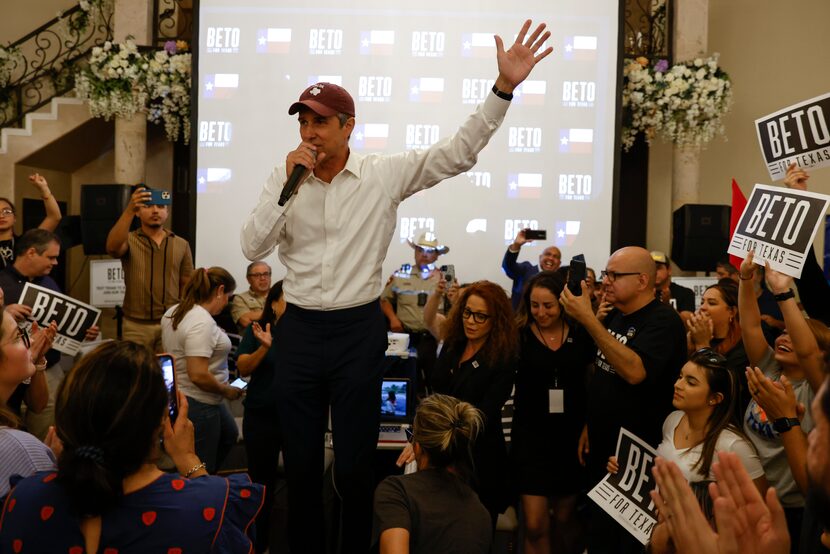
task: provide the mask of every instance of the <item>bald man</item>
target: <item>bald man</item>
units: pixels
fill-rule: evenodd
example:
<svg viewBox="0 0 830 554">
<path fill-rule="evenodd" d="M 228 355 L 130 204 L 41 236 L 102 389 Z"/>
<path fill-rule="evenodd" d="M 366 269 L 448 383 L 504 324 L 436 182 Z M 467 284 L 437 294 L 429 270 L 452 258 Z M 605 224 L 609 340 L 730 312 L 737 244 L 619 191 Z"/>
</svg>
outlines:
<svg viewBox="0 0 830 554">
<path fill-rule="evenodd" d="M 648 251 L 638 247 L 625 247 L 613 253 L 601 275 L 601 285 L 606 299 L 615 307 L 601 322 L 593 312 L 585 283 L 582 296 L 575 296 L 565 289 L 560 297 L 566 312 L 585 328 L 599 347 L 589 379 L 586 423 L 579 445 L 579 459 L 588 469 L 589 485 L 594 486 L 605 474 L 608 457 L 614 455 L 620 428 L 624 427 L 656 448 L 661 440 L 663 420 L 672 410 L 673 385 L 686 358 L 686 341 L 683 323 L 675 310 L 655 299 L 656 265 Z M 639 552 L 643 546 L 597 506 L 592 506 L 589 531 L 589 552 Z"/>
</svg>

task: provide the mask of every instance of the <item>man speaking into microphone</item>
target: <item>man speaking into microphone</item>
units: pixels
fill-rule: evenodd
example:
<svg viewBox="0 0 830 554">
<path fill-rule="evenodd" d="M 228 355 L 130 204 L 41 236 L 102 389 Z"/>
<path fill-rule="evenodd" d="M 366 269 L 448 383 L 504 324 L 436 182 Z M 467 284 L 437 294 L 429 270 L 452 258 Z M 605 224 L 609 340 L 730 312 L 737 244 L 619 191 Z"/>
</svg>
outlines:
<svg viewBox="0 0 830 554">
<path fill-rule="evenodd" d="M 289 536 L 291 552 L 325 552 L 325 538 L 319 527 L 323 521 L 322 486 L 324 463 L 324 434 L 330 407 L 333 434 L 335 487 L 341 498 L 340 552 L 365 553 L 370 547 L 373 490 L 372 469 L 379 427 L 382 360 L 386 346 L 385 320 L 379 305 L 383 262 L 396 225 L 397 204 L 417 192 L 470 169 L 503 120 L 515 88 L 526 79 L 535 65 L 553 51 L 542 47 L 550 35 L 543 23 L 530 32 L 530 20 L 525 22 L 512 45 L 506 51 L 501 38 L 495 37 L 499 73 L 491 94 L 451 137 L 445 138 L 428 149 L 388 155 L 351 153 L 348 142 L 355 125 L 355 104 L 347 90 L 330 83 L 318 83 L 307 88 L 289 109 L 289 115 L 298 114 L 301 143 L 267 179 L 258 203 L 241 228 L 241 247 L 250 261 L 265 257 L 278 246 L 279 258 L 285 266 L 284 292 L 288 307 L 274 334 L 278 352 L 273 387 L 284 435 L 284 458 L 288 484 Z M 293 192 L 291 176 L 299 165 L 305 168 Z M 289 185 L 284 206 L 278 201 L 285 185 Z"/>
</svg>

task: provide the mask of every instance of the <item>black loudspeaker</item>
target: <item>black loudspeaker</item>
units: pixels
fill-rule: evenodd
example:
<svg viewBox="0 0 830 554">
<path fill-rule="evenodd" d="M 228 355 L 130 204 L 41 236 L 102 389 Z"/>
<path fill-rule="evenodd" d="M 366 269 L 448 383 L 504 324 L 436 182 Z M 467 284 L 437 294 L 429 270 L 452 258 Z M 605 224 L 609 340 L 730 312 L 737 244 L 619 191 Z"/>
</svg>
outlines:
<svg viewBox="0 0 830 554">
<path fill-rule="evenodd" d="M 714 271 L 719 260 L 727 256 L 727 251 L 730 235 L 729 230 L 731 207 L 726 205 L 685 204 L 673 212 L 673 234 L 671 259 L 683 270 L 692 271 Z"/>
<path fill-rule="evenodd" d="M 106 255 L 106 239 L 109 232 L 123 212 L 130 200 L 132 189 L 130 185 L 113 184 L 99 185 L 85 185 L 81 187 L 81 236 L 85 255 Z"/>
</svg>

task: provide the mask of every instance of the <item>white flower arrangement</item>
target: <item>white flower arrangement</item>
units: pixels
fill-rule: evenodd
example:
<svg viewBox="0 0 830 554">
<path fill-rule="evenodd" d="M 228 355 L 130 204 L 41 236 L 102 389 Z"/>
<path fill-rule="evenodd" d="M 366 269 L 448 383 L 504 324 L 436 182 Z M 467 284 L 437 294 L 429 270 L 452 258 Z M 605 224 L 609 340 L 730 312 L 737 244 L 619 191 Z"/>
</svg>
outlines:
<svg viewBox="0 0 830 554">
<path fill-rule="evenodd" d="M 622 102 L 624 113 L 622 136 L 623 147 L 626 151 L 632 146 L 638 134 L 642 131 L 648 143 L 658 132 L 666 139 L 682 146 L 701 146 L 725 132 L 722 119 L 731 107 L 732 96 L 731 83 L 728 76 L 718 65 L 718 54 L 711 57 L 678 64 L 670 68 L 664 59 L 651 66 L 645 57 L 627 61 L 624 70 L 624 82 Z"/>
<path fill-rule="evenodd" d="M 169 42 L 164 50 L 141 54 L 131 39 L 122 44 L 107 42 L 101 47 L 94 48 L 87 67 L 76 75 L 76 90 L 78 97 L 88 101 L 90 111 L 93 116 L 108 119 L 114 116 L 128 118 L 139 112 L 145 112 L 148 120 L 155 123 L 163 122 L 168 140 L 176 141 L 181 133 L 185 143 L 189 142 L 190 128 L 190 96 L 191 54 L 177 51 L 186 48 L 186 44 Z"/>
<path fill-rule="evenodd" d="M 0 47 L 0 88 L 5 88 L 11 80 L 12 74 L 15 70 L 23 64 L 23 59 L 20 51 L 16 48 Z"/>
<path fill-rule="evenodd" d="M 191 73 L 191 53 L 178 53 L 186 45 L 169 41 L 163 49 L 148 56 L 147 84 L 149 97 L 147 109 L 148 120 L 152 122 L 163 122 L 168 140 L 173 141 L 177 140 L 181 131 L 185 145 L 189 142 L 190 132 L 190 95 Z"/>
<path fill-rule="evenodd" d="M 95 117 L 102 117 L 108 120 L 114 116 L 129 118 L 146 106 L 148 97 L 146 82 L 147 62 L 131 39 L 122 44 L 106 41 L 102 46 L 93 48 L 88 67 L 81 70 L 76 77 L 76 91 L 79 98 L 87 100 L 91 114 Z"/>
</svg>

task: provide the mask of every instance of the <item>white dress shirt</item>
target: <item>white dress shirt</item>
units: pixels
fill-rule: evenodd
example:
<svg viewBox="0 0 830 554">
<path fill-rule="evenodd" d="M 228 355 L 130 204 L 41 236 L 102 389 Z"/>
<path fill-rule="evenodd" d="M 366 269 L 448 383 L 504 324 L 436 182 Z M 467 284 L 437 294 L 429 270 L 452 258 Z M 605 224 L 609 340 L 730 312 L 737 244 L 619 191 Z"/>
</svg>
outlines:
<svg viewBox="0 0 830 554">
<path fill-rule="evenodd" d="M 287 303 L 314 310 L 333 310 L 360 306 L 378 298 L 381 289 L 382 265 L 395 229 L 398 204 L 413 194 L 472 168 L 480 152 L 500 125 L 510 103 L 491 94 L 452 136 L 441 140 L 428 149 L 408 151 L 392 155 L 371 154 L 364 156 L 351 151 L 345 167 L 329 184 L 310 174 L 294 196 L 283 207 L 277 206 L 280 193 L 287 178 L 285 165 L 275 168 L 264 185 L 258 204 L 244 223 L 241 232 L 241 247 L 246 257 L 252 261 L 264 258 L 279 244 L 279 258 L 287 269 L 283 287 Z"/>
</svg>

